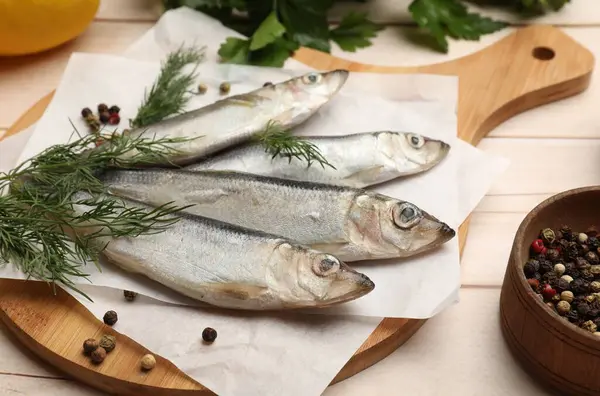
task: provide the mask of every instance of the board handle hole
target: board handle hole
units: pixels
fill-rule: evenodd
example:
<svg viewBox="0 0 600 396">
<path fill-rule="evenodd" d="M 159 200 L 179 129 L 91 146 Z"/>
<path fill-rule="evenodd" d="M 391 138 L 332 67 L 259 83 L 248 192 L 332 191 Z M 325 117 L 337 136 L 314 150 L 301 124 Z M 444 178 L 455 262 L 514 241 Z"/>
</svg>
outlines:
<svg viewBox="0 0 600 396">
<path fill-rule="evenodd" d="M 533 49 L 532 53 L 533 57 L 539 60 L 546 61 L 553 59 L 555 56 L 555 52 L 553 49 L 546 47 L 537 47 Z"/>
</svg>

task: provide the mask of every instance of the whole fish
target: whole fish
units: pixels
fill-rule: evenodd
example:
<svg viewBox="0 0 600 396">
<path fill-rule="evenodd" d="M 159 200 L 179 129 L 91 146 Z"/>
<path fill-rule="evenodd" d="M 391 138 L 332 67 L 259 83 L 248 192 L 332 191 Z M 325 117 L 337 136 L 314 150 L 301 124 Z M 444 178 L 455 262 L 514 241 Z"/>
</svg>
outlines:
<svg viewBox="0 0 600 396">
<path fill-rule="evenodd" d="M 183 138 L 191 140 L 169 144 L 169 148 L 178 151 L 165 159 L 171 163 L 178 165 L 188 164 L 202 157 L 243 142 L 265 129 L 271 121 L 278 122 L 286 129 L 291 128 L 305 121 L 332 98 L 344 84 L 349 74 L 345 69 L 321 73 L 313 72 L 275 84 L 267 85 L 253 91 L 228 97 L 201 108 L 172 117 L 147 126 L 132 129 L 127 134 L 132 138 L 145 137 L 149 139 L 172 138 Z M 140 153 L 132 149 L 120 158 L 128 159 Z"/>
<path fill-rule="evenodd" d="M 244 228 L 212 219 L 185 213 L 171 215 L 180 219 L 160 233 L 130 237 L 101 237 L 93 241 L 104 248 L 103 255 L 116 265 L 128 271 L 141 274 L 189 297 L 210 305 L 226 308 L 250 310 L 271 310 L 329 306 L 353 300 L 365 295 L 374 289 L 374 283 L 366 276 L 350 268 L 336 257 L 307 247 L 282 237 Z M 124 208 L 152 210 L 156 208 L 134 201 L 120 198 Z M 86 199 L 84 193 L 75 198 L 81 203 L 74 205 L 77 214 L 82 214 L 90 208 L 81 201 Z M 101 225 L 90 224 L 75 230 L 88 233 L 102 231 Z"/>
<path fill-rule="evenodd" d="M 308 167 L 305 162 L 294 158 L 290 159 L 283 156 L 274 157 L 265 151 L 264 147 L 257 143 L 247 143 L 227 150 L 184 168 L 191 171 L 206 170 L 226 170 L 244 172 L 293 180 L 332 184 L 361 188 L 385 182 L 397 178 L 425 172 L 438 164 L 446 157 L 451 147 L 446 143 L 417 134 L 400 132 L 383 131 L 339 136 L 309 136 L 304 138 L 315 146 L 333 167 L 315 164 Z"/>
<path fill-rule="evenodd" d="M 286 237 L 317 249 L 334 255 L 343 261 L 407 257 L 435 248 L 454 237 L 456 232 L 445 224 L 413 204 L 370 191 L 348 187 L 287 180 L 250 174 L 225 171 L 205 171 L 191 172 L 183 170 L 159 169 L 143 170 L 118 170 L 105 173 L 101 178 L 111 194 L 137 200 L 153 205 L 160 205 L 171 202 L 181 206 L 193 205 L 185 210 L 191 213 Z"/>
</svg>

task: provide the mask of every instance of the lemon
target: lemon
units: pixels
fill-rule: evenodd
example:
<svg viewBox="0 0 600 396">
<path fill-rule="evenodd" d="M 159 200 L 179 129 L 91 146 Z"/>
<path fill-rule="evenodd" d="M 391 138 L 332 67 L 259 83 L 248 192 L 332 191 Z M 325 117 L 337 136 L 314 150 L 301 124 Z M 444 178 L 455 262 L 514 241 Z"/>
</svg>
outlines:
<svg viewBox="0 0 600 396">
<path fill-rule="evenodd" d="M 30 54 L 46 50 L 55 47 L 73 39 L 79 35 L 86 29 L 93 19 L 99 6 L 99 0 L 0 0 L 0 56 Z"/>
</svg>

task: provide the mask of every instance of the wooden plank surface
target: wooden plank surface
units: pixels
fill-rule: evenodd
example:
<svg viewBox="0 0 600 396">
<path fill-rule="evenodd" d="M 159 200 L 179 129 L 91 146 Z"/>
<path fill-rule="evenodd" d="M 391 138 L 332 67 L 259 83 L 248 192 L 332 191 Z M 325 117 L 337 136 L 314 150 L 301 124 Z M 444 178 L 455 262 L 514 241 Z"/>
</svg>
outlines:
<svg viewBox="0 0 600 396">
<path fill-rule="evenodd" d="M 485 150 L 510 157 L 513 162 L 508 172 L 511 176 L 496 183 L 491 193 L 479 205 L 471 219 L 471 228 L 463 260 L 461 302 L 425 324 L 421 331 L 398 352 L 364 372 L 325 391 L 324 396 L 393 395 L 399 387 L 408 394 L 428 396 L 484 394 L 494 396 L 510 394 L 547 395 L 520 370 L 507 352 L 496 325 L 497 291 L 506 262 L 498 253 L 512 237 L 520 220 L 528 210 L 551 194 L 573 185 L 596 184 L 600 177 L 597 173 L 598 152 L 588 145 L 600 136 L 597 107 L 600 84 L 593 80 L 591 88 L 583 95 L 522 114 L 502 125 L 481 145 Z M 153 24 L 152 4 L 156 5 L 157 0 L 103 0 L 97 20 L 84 35 L 75 42 L 54 52 L 15 63 L 0 60 L 0 128 L 6 128 L 27 108 L 56 85 L 72 49 L 88 52 L 117 52 L 125 48 Z M 0 395 L 69 395 L 96 396 L 102 394 L 70 381 L 26 376 L 56 376 L 56 374 L 0 331 Z M 394 27 L 384 31 L 371 48 L 356 53 L 334 52 L 346 58 L 368 63 L 395 65 L 414 65 L 452 59 L 471 53 L 504 36 L 508 31 L 488 36 L 480 42 L 460 42 L 452 45 L 450 54 L 446 57 L 410 43 L 409 27 Z M 600 7 L 588 7 L 594 0 L 574 0 L 567 13 L 557 14 L 547 22 L 579 25 L 588 23 L 600 24 Z M 600 27 L 578 27 L 564 30 L 600 57 Z M 402 21 L 386 8 L 405 1 L 380 0 L 367 3 L 393 22 Z M 547 150 L 558 151 L 562 159 L 570 164 L 570 172 L 562 161 L 547 162 Z M 562 148 L 546 138 L 590 139 L 567 144 Z M 555 174 L 560 174 L 559 180 L 553 180 Z"/>
</svg>

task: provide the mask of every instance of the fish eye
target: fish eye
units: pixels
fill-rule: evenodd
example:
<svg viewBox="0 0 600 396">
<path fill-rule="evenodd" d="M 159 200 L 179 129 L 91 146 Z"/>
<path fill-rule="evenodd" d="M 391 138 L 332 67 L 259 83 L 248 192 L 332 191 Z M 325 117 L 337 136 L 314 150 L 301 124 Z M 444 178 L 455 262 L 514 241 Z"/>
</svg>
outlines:
<svg viewBox="0 0 600 396">
<path fill-rule="evenodd" d="M 422 218 L 422 214 L 420 210 L 415 206 L 409 203 L 402 203 L 395 206 L 393 212 L 393 219 L 395 224 L 400 228 L 405 229 L 409 229 L 413 227 L 420 222 Z"/>
<path fill-rule="evenodd" d="M 315 84 L 321 81 L 321 75 L 317 73 L 310 73 L 308 74 L 307 74 L 302 77 L 302 81 L 306 84 Z"/>
<path fill-rule="evenodd" d="M 407 137 L 409 144 L 413 147 L 417 149 L 421 148 L 424 145 L 425 141 L 423 137 L 419 135 L 413 134 L 408 134 Z"/>
<path fill-rule="evenodd" d="M 326 255 L 325 257 L 320 259 L 313 264 L 313 272 L 318 276 L 324 277 L 329 275 L 338 271 L 340 267 L 340 263 L 338 259 L 330 255 Z"/>
</svg>

